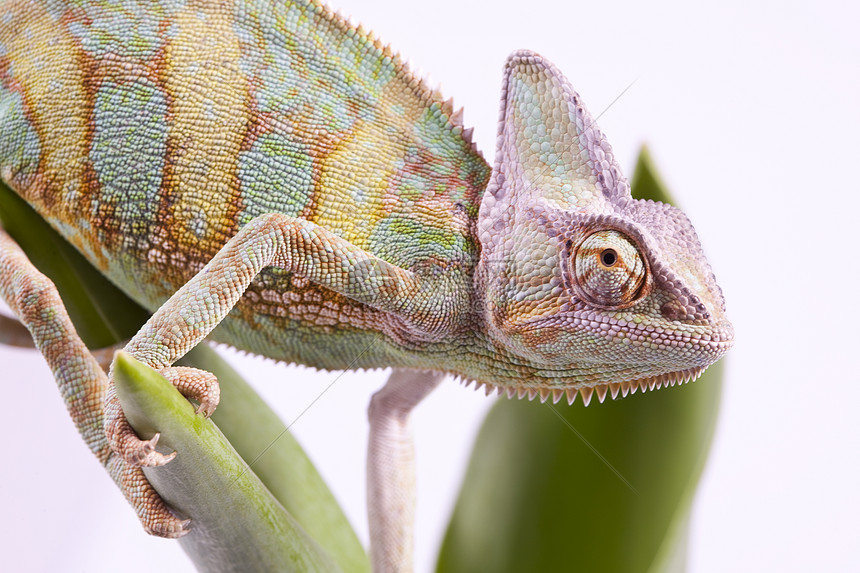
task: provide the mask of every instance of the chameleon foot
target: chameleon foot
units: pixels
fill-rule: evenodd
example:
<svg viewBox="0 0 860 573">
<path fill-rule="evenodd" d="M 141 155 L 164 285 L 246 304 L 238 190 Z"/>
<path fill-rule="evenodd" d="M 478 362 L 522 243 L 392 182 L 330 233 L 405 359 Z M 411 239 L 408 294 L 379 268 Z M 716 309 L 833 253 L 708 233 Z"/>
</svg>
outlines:
<svg viewBox="0 0 860 573">
<path fill-rule="evenodd" d="M 139 438 L 123 413 L 114 387 L 111 383 L 105 403 L 104 430 L 111 450 L 128 464 L 137 467 L 143 466 L 154 467 L 165 465 L 175 457 L 176 453 L 163 454 L 155 450 L 160 435 L 156 433 L 151 439 L 143 440 Z"/>
<path fill-rule="evenodd" d="M 159 433 L 147 440 L 139 438 L 122 411 L 114 388 L 111 384 L 105 406 L 105 430 L 111 449 L 129 464 L 136 466 L 155 467 L 164 465 L 173 459 L 177 453 L 163 454 L 156 450 Z M 203 413 L 207 418 L 213 413 L 220 399 L 220 388 L 214 375 L 206 371 L 188 367 L 165 367 L 158 371 L 167 379 L 187 398 L 193 399 L 199 402 L 197 413 Z"/>
<path fill-rule="evenodd" d="M 191 520 L 178 518 L 170 509 L 149 483 L 141 468 L 127 463 L 120 458 L 115 458 L 109 470 L 134 508 L 145 531 L 150 534 L 166 538 L 180 538 L 189 532 L 191 527 Z"/>
<path fill-rule="evenodd" d="M 165 367 L 158 372 L 172 383 L 185 397 L 199 402 L 196 413 L 203 413 L 206 418 L 210 417 L 219 403 L 220 397 L 220 387 L 214 374 L 207 371 L 189 367 Z"/>
</svg>

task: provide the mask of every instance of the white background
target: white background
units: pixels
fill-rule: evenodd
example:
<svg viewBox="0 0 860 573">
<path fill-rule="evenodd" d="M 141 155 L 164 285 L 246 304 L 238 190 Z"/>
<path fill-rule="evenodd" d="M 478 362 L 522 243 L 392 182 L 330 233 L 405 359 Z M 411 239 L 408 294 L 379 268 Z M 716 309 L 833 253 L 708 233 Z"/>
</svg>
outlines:
<svg viewBox="0 0 860 573">
<path fill-rule="evenodd" d="M 681 2 L 601 2 L 436 0 L 432 2 L 337 0 L 336 7 L 354 16 L 414 62 L 462 106 L 482 152 L 492 161 L 502 64 L 513 49 L 530 48 L 548 57 L 566 74 L 596 116 L 634 80 L 638 81 L 599 119 L 623 168 L 630 172 L 640 144 L 647 141 L 670 188 L 696 226 L 727 299 L 738 340 L 729 357 L 723 406 L 713 450 L 695 504 L 689 560 L 690 572 L 757 571 L 855 571 L 860 569 L 859 431 L 857 410 L 860 394 L 857 231 L 860 225 L 857 173 L 860 148 L 860 13 L 847 2 L 717 2 L 708 7 Z M 0 473 L 0 551 L 10 571 L 189 571 L 193 568 L 176 543 L 145 536 L 128 506 L 75 434 L 46 368 L 35 353 L 0 349 L 0 433 L 4 444 Z M 449 381 L 415 412 L 420 484 L 417 533 L 418 572 L 430 572 L 480 418 L 491 401 Z M 365 407 L 369 396 L 386 378 L 380 373 L 346 374 L 292 427 L 331 485 L 363 540 L 367 539 L 364 510 Z M 234 360 L 290 422 L 338 375 L 275 365 L 262 359 Z"/>
</svg>

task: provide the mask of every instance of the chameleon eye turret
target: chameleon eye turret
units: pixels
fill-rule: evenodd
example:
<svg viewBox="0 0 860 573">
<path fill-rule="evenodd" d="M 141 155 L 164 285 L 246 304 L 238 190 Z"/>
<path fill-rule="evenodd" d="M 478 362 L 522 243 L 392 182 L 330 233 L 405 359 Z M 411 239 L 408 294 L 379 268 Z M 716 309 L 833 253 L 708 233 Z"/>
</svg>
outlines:
<svg viewBox="0 0 860 573">
<path fill-rule="evenodd" d="M 576 250 L 573 259 L 575 288 L 584 299 L 597 307 L 609 309 L 620 309 L 628 307 L 640 300 L 647 286 L 647 265 L 637 246 L 626 235 L 614 230 L 606 230 L 596 232 L 586 237 Z"/>
</svg>

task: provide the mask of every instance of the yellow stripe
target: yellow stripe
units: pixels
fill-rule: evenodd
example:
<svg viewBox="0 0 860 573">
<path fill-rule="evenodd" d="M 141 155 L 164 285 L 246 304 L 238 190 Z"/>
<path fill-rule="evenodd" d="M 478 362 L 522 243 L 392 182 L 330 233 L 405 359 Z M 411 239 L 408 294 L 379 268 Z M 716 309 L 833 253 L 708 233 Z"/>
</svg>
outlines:
<svg viewBox="0 0 860 573">
<path fill-rule="evenodd" d="M 240 54 L 239 42 L 232 31 L 229 11 L 218 11 L 210 5 L 203 7 L 190 6 L 173 21 L 177 33 L 166 48 L 165 86 L 171 98 L 169 144 L 171 149 L 172 177 L 168 184 L 171 188 L 173 231 L 182 243 L 210 247 L 233 229 L 238 191 L 235 182 L 236 164 L 247 123 L 247 86 L 238 66 Z"/>
<path fill-rule="evenodd" d="M 34 204 L 45 216 L 46 203 L 51 215 L 68 223 L 74 207 L 85 191 L 83 175 L 87 160 L 88 106 L 83 103 L 89 100 L 83 84 L 82 72 L 74 55 L 80 51 L 64 27 L 60 26 L 37 2 L 25 2 L 19 7 L 27 12 L 18 16 L 22 29 L 7 42 L 9 61 L 14 62 L 13 73 L 24 89 L 24 97 L 30 117 L 39 136 L 41 148 L 40 169 L 44 185 L 35 185 L 29 190 L 20 190 L 28 201 Z"/>
<path fill-rule="evenodd" d="M 391 82 L 385 88 L 374 110 L 379 117 L 374 121 L 357 121 L 353 133 L 326 157 L 318 189 L 326 190 L 315 197 L 317 205 L 312 220 L 318 224 L 333 231 L 361 248 L 367 248 L 370 236 L 379 221 L 399 207 L 402 199 L 389 189 L 389 179 L 396 174 L 398 166 L 394 158 L 402 158 L 406 154 L 405 143 L 411 135 L 408 130 L 419 121 L 426 109 L 423 103 L 410 88 L 399 82 Z M 401 132 L 396 137 L 386 131 L 391 127 Z M 388 111 L 395 106 L 401 111 L 396 115 Z"/>
</svg>

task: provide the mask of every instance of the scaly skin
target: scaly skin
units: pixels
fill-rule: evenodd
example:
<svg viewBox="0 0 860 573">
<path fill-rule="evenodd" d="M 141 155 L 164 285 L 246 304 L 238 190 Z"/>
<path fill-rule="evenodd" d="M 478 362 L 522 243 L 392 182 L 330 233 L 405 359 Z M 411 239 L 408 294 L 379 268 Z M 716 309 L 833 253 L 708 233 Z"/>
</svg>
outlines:
<svg viewBox="0 0 860 573">
<path fill-rule="evenodd" d="M 392 367 L 444 372 L 519 396 L 598 398 L 690 380 L 728 351 L 733 337 L 721 294 L 689 220 L 675 207 L 634 199 L 605 139 L 562 74 L 535 53 L 516 52 L 506 64 L 495 166 L 492 171 L 475 149 L 452 106 L 414 77 L 391 51 L 316 3 L 236 0 L 232 2 L 73 3 L 7 2 L 0 7 L 0 165 L 4 179 L 106 276 L 155 315 L 125 349 L 213 407 L 218 388 L 201 373 L 169 369 L 173 362 L 206 336 L 275 359 L 331 369 Z M 108 439 L 126 463 L 160 464 L 168 460 L 133 435 L 110 388 L 105 412 Z M 408 559 L 385 542 L 386 559 L 373 555 L 377 570 L 406 570 Z M 164 508 L 137 506 L 146 525 L 167 520 Z M 425 393 L 403 398 L 405 412 Z M 178 519 L 161 534 L 185 531 Z M 387 421 L 397 405 L 376 408 Z M 17 270 L 10 262 L 1 264 L 0 275 Z"/>
</svg>

